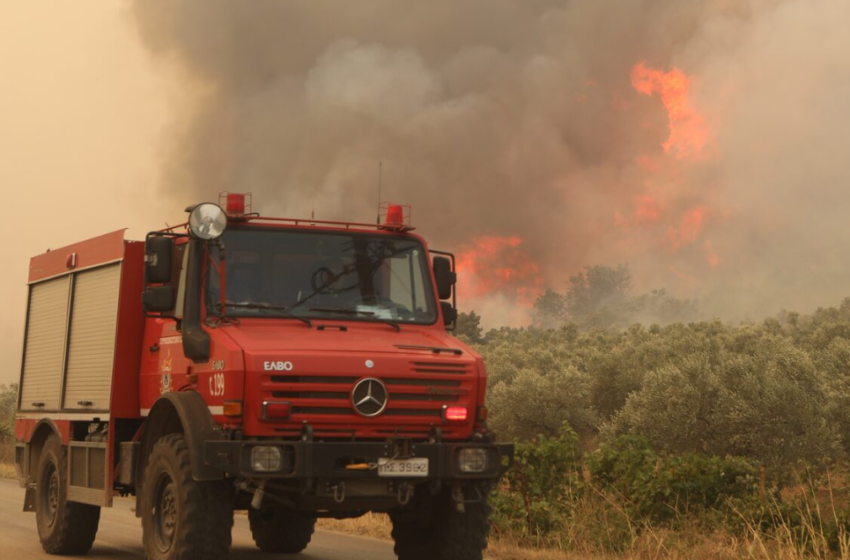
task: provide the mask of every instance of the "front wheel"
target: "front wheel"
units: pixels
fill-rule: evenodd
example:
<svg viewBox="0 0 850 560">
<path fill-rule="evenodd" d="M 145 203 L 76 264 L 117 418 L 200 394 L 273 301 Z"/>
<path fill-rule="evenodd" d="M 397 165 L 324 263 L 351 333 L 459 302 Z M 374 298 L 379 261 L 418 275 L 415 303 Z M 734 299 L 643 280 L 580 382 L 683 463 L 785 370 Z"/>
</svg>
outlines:
<svg viewBox="0 0 850 560">
<path fill-rule="evenodd" d="M 316 522 L 316 517 L 307 517 L 281 507 L 273 507 L 260 510 L 250 509 L 248 513 L 250 528 L 256 545 L 264 552 L 293 554 L 302 552 L 307 546 L 311 540 Z"/>
<path fill-rule="evenodd" d="M 145 473 L 142 491 L 142 521 L 146 558 L 150 560 L 219 560 L 226 557 L 231 543 L 231 533 L 233 522 L 233 493 L 224 482 L 198 482 L 193 479 L 188 447 L 183 434 L 170 434 L 160 439 L 151 453 Z"/>
<path fill-rule="evenodd" d="M 92 547 L 98 528 L 101 507 L 74 502 L 67 501 L 67 473 L 66 450 L 57 436 L 51 436 L 46 442 L 42 450 L 37 472 L 36 501 L 36 518 L 39 537 L 43 548 L 48 554 L 67 555 L 85 555 Z"/>
<path fill-rule="evenodd" d="M 411 509 L 390 513 L 393 524 L 392 535 L 395 542 L 395 552 L 400 560 L 481 560 L 488 541 L 490 508 L 486 496 L 479 502 L 464 505 L 463 511 L 459 511 L 457 506 L 448 491 L 437 496 L 416 501 Z"/>
</svg>

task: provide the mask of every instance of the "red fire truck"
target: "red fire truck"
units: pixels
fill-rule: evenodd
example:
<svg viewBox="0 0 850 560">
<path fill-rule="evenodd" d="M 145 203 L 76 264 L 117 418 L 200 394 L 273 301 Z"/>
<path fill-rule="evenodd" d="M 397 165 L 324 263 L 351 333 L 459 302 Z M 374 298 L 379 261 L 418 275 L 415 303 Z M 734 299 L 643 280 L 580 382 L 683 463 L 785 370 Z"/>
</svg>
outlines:
<svg viewBox="0 0 850 560">
<path fill-rule="evenodd" d="M 246 510 L 256 546 L 270 553 L 298 553 L 308 545 L 318 517 L 351 518 L 370 512 L 386 512 L 392 520 L 396 554 L 403 560 L 481 560 L 488 533 L 488 493 L 513 460 L 513 445 L 497 443 L 487 427 L 486 374 L 482 358 L 447 332 L 456 322 L 454 256 L 434 251 L 410 228 L 408 207 L 384 204 L 380 224 L 268 218 L 252 212 L 247 195 L 223 193 L 219 202 L 190 206 L 187 224 L 149 233 L 144 242 L 126 241 L 121 230 L 39 255 L 31 259 L 26 327 L 16 425 L 16 466 L 25 494 L 24 511 L 35 511 L 39 539 L 48 554 L 83 554 L 94 545 L 101 508 L 111 506 L 116 496 L 135 496 L 137 516 L 142 520 L 146 556 L 151 559 L 216 559 L 228 555 L 234 510 Z"/>
</svg>

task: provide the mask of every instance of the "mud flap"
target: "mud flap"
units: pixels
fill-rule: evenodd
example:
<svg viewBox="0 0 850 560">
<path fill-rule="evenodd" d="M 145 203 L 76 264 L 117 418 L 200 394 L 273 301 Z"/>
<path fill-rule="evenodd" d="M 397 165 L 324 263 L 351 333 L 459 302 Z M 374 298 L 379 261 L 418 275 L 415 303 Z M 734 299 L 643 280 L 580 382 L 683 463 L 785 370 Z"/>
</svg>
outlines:
<svg viewBox="0 0 850 560">
<path fill-rule="evenodd" d="M 34 485 L 26 486 L 25 494 L 25 498 L 23 508 L 23 512 L 35 512 L 36 508 L 36 489 Z"/>
</svg>

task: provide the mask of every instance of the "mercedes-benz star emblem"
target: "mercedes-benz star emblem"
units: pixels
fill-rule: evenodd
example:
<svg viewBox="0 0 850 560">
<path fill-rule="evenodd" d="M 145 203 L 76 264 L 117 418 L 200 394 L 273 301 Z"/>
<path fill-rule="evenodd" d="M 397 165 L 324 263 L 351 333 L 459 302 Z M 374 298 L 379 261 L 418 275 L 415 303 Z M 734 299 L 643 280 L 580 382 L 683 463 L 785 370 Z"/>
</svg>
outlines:
<svg viewBox="0 0 850 560">
<path fill-rule="evenodd" d="M 374 417 L 379 415 L 385 410 L 388 400 L 388 392 L 386 387 L 382 381 L 374 378 L 366 378 L 359 381 L 352 390 L 351 397 L 352 404 L 356 412 L 362 416 L 367 417 Z"/>
</svg>

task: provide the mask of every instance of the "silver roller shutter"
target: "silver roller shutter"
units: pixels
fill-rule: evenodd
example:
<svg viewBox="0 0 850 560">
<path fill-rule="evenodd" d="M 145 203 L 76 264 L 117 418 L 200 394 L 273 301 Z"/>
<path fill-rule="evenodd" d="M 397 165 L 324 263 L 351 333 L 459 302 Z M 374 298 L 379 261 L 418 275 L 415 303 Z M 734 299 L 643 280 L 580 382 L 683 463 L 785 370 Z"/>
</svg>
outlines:
<svg viewBox="0 0 850 560">
<path fill-rule="evenodd" d="M 70 332 L 64 409 L 109 409 L 118 309 L 121 265 L 116 264 L 76 274 L 70 325 Z"/>
<path fill-rule="evenodd" d="M 21 401 L 21 410 L 58 410 L 60 400 L 65 346 L 70 279 L 68 275 L 31 286 L 27 330 L 24 355 Z"/>
</svg>

